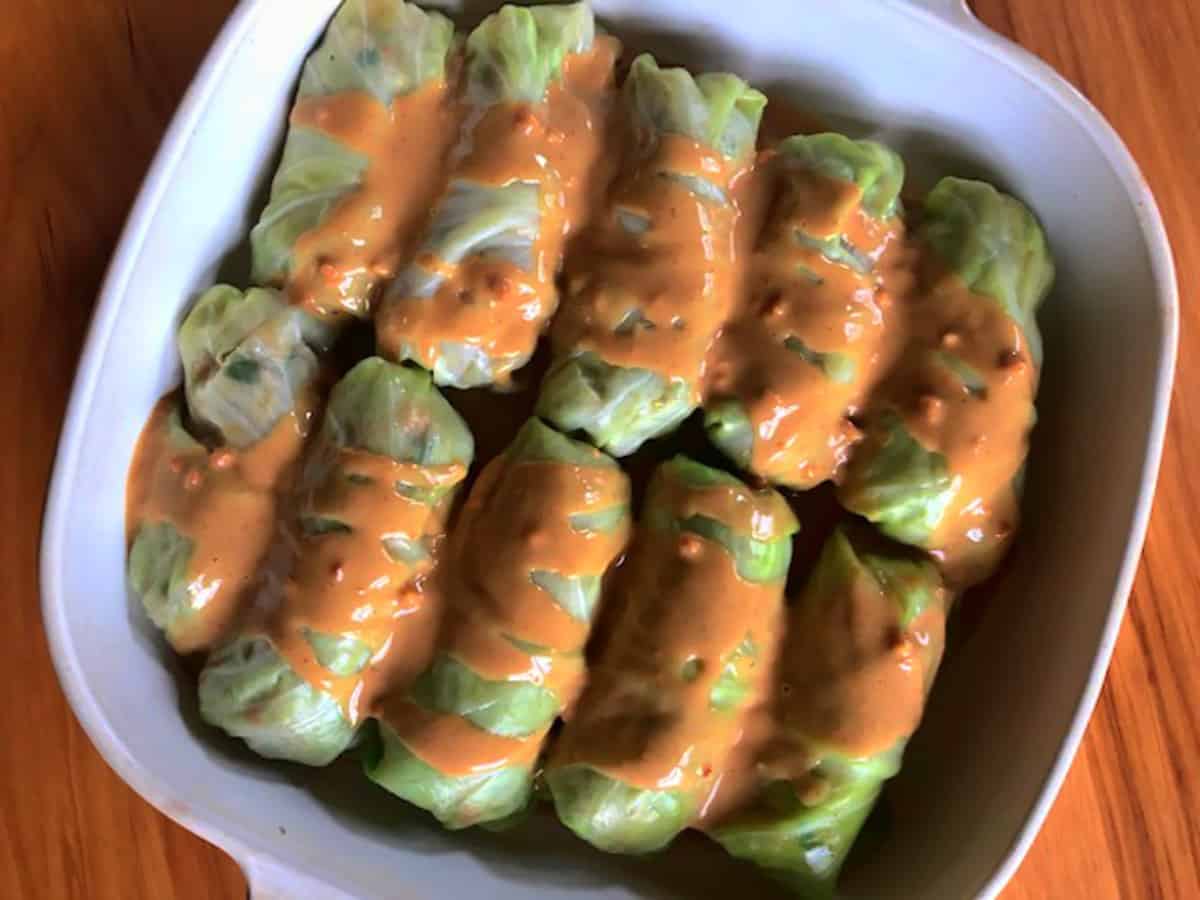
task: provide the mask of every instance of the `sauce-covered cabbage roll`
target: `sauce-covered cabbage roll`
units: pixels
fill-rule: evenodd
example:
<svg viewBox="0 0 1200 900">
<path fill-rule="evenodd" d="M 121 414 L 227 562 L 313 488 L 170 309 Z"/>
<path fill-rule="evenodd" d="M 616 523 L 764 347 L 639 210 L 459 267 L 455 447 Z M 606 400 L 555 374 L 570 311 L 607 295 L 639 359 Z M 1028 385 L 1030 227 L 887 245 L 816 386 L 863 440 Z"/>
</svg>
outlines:
<svg viewBox="0 0 1200 900">
<path fill-rule="evenodd" d="M 609 852 L 642 853 L 658 850 L 698 819 L 709 793 L 720 780 L 738 740 L 744 711 L 760 703 L 781 634 L 784 589 L 797 523 L 785 500 L 772 490 L 751 490 L 734 477 L 678 456 L 656 471 L 617 596 L 618 618 L 573 715 L 569 718 L 547 767 L 546 778 L 560 820 L 583 839 Z"/>
<path fill-rule="evenodd" d="M 525 8 L 506 6 L 484 20 L 467 38 L 465 73 L 467 124 L 450 164 L 450 182 L 434 213 L 417 256 L 388 290 L 376 320 L 380 351 L 391 359 L 415 361 L 433 372 L 436 383 L 462 388 L 506 382 L 530 358 L 543 328 L 558 304 L 555 282 L 567 238 L 587 215 L 593 179 L 599 179 L 615 60 L 620 48 L 614 39 L 596 36 L 591 7 L 583 3 Z"/>
<path fill-rule="evenodd" d="M 733 855 L 758 864 L 805 897 L 831 897 L 840 868 L 885 781 L 899 770 L 905 745 L 921 720 L 926 697 L 941 660 L 948 595 L 933 564 L 886 549 L 875 551 L 838 529 L 828 541 L 802 593 L 789 608 L 786 636 L 773 686 L 774 698 L 747 723 L 750 737 L 707 810 L 705 829 Z"/>
<path fill-rule="evenodd" d="M 1025 205 L 982 182 L 945 177 L 927 196 L 920 236 L 929 250 L 908 311 L 910 338 L 896 370 L 889 375 L 868 412 L 864 441 L 856 447 L 842 479 L 838 496 L 846 507 L 873 521 L 891 538 L 928 549 L 940 562 L 948 579 L 959 589 L 987 577 L 1007 550 L 1018 523 L 1018 483 L 1036 414 L 1034 404 L 1041 361 L 1041 340 L 1034 314 L 1053 282 L 1053 266 L 1040 225 Z"/>
<path fill-rule="evenodd" d="M 280 493 L 289 490 L 293 469 L 309 430 L 320 366 L 314 349 L 328 339 L 327 330 L 271 290 L 253 289 L 244 293 L 223 284 L 206 291 L 185 318 L 177 339 L 184 370 L 186 407 L 173 394 L 163 399 L 145 427 L 131 468 L 127 516 L 131 540 L 128 562 L 128 583 L 150 617 L 178 652 L 188 653 L 213 647 L 229 632 L 253 591 L 273 541 Z"/>
<path fill-rule="evenodd" d="M 280 165 L 273 179 L 269 203 L 251 234 L 252 276 L 255 283 L 286 287 L 290 300 L 318 316 L 368 316 L 377 286 L 398 271 L 442 186 L 443 158 L 455 134 L 458 119 L 449 78 L 454 44 L 453 25 L 442 15 L 399 0 L 344 0 L 323 38 L 305 63 Z"/>
<path fill-rule="evenodd" d="M 530 797 L 536 761 L 551 725 L 574 701 L 584 682 L 583 650 L 600 600 L 602 578 L 624 547 L 630 523 L 628 480 L 617 464 L 596 449 L 564 437 L 534 418 L 524 426 L 509 449 L 482 472 L 452 538 L 452 550 L 439 573 L 446 592 L 447 617 L 434 661 L 407 692 L 385 703 L 379 718 L 380 743 L 366 765 L 369 776 L 390 791 L 431 812 L 450 829 L 501 821 L 523 809 Z"/>
<path fill-rule="evenodd" d="M 422 372 L 371 358 L 359 363 L 333 389 L 319 437 L 307 458 L 298 497 L 296 562 L 276 606 L 245 626 L 236 638 L 212 654 L 200 678 L 200 711 L 205 720 L 242 739 L 260 755 L 315 765 L 327 764 L 349 746 L 381 686 L 401 683 L 421 670 L 431 656 L 440 610 L 435 596 L 425 589 L 454 489 L 464 479 L 473 455 L 473 440 L 465 424 Z"/>
<path fill-rule="evenodd" d="M 739 285 L 735 262 L 735 227 L 740 212 L 730 193 L 734 177 L 751 162 L 765 97 L 731 74 L 692 75 L 682 69 L 661 69 L 648 54 L 635 59 L 623 91 L 623 105 L 636 146 L 630 151 L 602 212 L 566 265 L 566 297 L 552 332 L 557 360 L 543 383 L 538 413 L 564 431 L 583 431 L 600 447 L 618 456 L 632 453 L 647 439 L 672 431 L 698 406 L 706 356 L 717 332 L 730 313 Z"/>
<path fill-rule="evenodd" d="M 722 332 L 709 373 L 705 422 L 711 441 L 737 464 L 763 478 L 798 489 L 808 489 L 832 477 L 841 467 L 859 433 L 848 417 L 856 413 L 895 353 L 896 322 L 885 253 L 898 250 L 904 230 L 898 216 L 904 165 L 894 152 L 876 142 L 851 140 L 839 134 L 827 133 L 784 139 L 766 168 L 775 198 L 752 262 L 748 301 Z"/>
</svg>

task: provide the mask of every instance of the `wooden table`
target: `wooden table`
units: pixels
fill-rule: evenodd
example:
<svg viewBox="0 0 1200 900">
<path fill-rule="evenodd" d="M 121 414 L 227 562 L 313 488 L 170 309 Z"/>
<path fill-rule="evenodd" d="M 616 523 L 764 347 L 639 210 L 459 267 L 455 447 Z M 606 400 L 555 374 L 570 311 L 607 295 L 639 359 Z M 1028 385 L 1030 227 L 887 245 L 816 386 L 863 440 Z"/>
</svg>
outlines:
<svg viewBox="0 0 1200 900">
<path fill-rule="evenodd" d="M 7 436 L 0 476 L 0 566 L 8 585 L 0 614 L 0 671 L 7 686 L 0 697 L 0 896 L 16 898 L 228 898 L 244 896 L 244 880 L 231 860 L 147 806 L 106 767 L 74 720 L 56 683 L 41 628 L 36 567 L 40 520 L 53 453 L 80 346 L 105 266 L 158 141 L 207 46 L 232 6 L 232 0 L 191 0 L 187 5 L 150 0 L 36 0 L 13 9 L 0 36 L 0 208 L 5 212 L 0 267 L 0 432 Z M 1043 56 L 1087 94 L 1124 136 L 1156 192 L 1175 249 L 1184 308 L 1181 357 L 1158 497 L 1139 576 L 1108 680 L 1081 751 L 1040 837 L 1006 895 L 1008 899 L 1200 898 L 1200 523 L 1200 477 L 1188 467 L 1186 449 L 1200 444 L 1200 366 L 1200 107 L 1192 90 L 1200 81 L 1200 9 L 1190 0 L 976 0 L 976 11 L 987 24 Z"/>
</svg>

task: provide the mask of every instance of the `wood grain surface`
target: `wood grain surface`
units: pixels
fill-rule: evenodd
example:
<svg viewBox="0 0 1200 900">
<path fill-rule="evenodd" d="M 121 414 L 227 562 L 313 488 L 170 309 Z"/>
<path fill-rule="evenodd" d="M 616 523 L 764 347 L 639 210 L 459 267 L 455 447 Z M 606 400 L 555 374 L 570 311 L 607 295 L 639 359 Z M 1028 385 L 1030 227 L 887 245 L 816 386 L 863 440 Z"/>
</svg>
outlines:
<svg viewBox="0 0 1200 900">
<path fill-rule="evenodd" d="M 207 47 L 233 5 L 232 0 L 57 0 L 31 0 L 11 10 L 0 33 L 0 247 L 0 434 L 4 434 L 0 486 L 0 568 L 7 584 L 0 614 L 0 722 L 0 898 L 235 898 L 245 896 L 244 880 L 231 860 L 147 806 L 106 767 L 76 723 L 57 685 L 40 623 L 37 560 L 40 518 L 62 415 L 100 279 L 157 143 Z M 1187 451 L 1200 441 L 1200 274 L 1200 102 L 1200 5 L 1190 0 L 976 0 L 976 12 L 989 25 L 1049 61 L 1096 104 L 1126 140 L 1157 195 L 1173 243 L 1182 295 L 1182 347 L 1160 484 L 1143 560 L 1107 682 L 1077 760 L 1043 831 L 1005 896 L 1009 900 L 1200 898 L 1200 518 L 1200 470 L 1190 468 Z"/>
</svg>

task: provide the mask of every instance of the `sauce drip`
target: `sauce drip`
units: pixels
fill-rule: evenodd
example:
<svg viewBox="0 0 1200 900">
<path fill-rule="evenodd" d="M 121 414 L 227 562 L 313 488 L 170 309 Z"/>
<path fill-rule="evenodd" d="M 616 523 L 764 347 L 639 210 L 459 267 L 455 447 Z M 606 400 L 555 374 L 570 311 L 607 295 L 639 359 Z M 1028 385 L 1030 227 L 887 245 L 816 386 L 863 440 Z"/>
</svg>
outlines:
<svg viewBox="0 0 1200 900">
<path fill-rule="evenodd" d="M 329 474 L 303 503 L 300 514 L 302 522 L 337 523 L 337 530 L 300 537 L 296 566 L 284 588 L 281 606 L 270 618 L 266 633 L 299 677 L 335 698 L 352 725 L 362 720 L 382 686 L 412 679 L 430 658 L 440 607 L 424 576 L 432 569 L 437 537 L 444 527 L 447 503 L 430 504 L 409 498 L 408 493 L 452 486 L 466 476 L 463 465 L 421 466 L 355 450 L 342 449 Z M 360 672 L 341 676 L 322 666 L 305 634 L 310 632 L 355 638 L 372 650 L 370 663 Z M 426 549 L 422 559 L 408 560 L 388 550 L 389 541 Z"/>
<path fill-rule="evenodd" d="M 384 702 L 379 717 L 403 737 L 405 747 L 419 759 L 448 777 L 465 777 L 483 775 L 516 765 L 533 766 L 541 747 L 542 735 L 514 738 L 498 736 L 477 727 L 464 718 L 430 711 L 404 699 L 390 699 Z"/>
<path fill-rule="evenodd" d="M 454 140 L 461 114 L 451 84 L 436 80 L 385 105 L 367 92 L 350 92 L 299 99 L 291 114 L 291 126 L 319 131 L 368 160 L 359 185 L 337 201 L 318 226 L 302 234 L 294 246 L 287 284 L 289 298 L 316 316 L 328 317 L 347 312 L 358 317 L 368 316 L 376 287 L 393 276 L 412 251 L 429 209 L 446 182 L 443 161 Z"/>
<path fill-rule="evenodd" d="M 430 299 L 390 296 L 377 319 L 378 340 L 384 354 L 397 359 L 402 345 L 415 348 L 418 362 L 432 370 L 446 342 L 479 346 L 492 360 L 523 360 L 531 354 L 542 330 L 559 303 L 555 283 L 567 241 L 587 218 L 611 175 L 612 162 L 605 156 L 609 113 L 614 98 L 613 71 L 620 44 L 602 36 L 589 51 L 567 56 L 561 80 L 554 82 L 541 104 L 500 103 L 482 111 L 467 123 L 463 139 L 452 154 L 453 179 L 499 188 L 520 181 L 537 186 L 538 222 L 529 271 L 494 255 L 472 254 L 456 265 L 426 251 L 417 257 L 416 264 L 445 278 Z"/>
<path fill-rule="evenodd" d="M 586 764 L 620 781 L 645 790 L 671 790 L 704 795 L 723 770 L 744 726 L 738 709 L 714 709 L 711 695 L 719 679 L 730 667 L 747 686 L 748 696 L 739 706 L 751 705 L 765 689 L 782 624 L 782 583 L 754 584 L 739 577 L 734 558 L 722 545 L 693 533 L 644 527 L 639 530 L 629 564 L 621 617 L 557 750 L 553 766 Z M 737 652 L 750 641 L 754 652 Z"/>
<path fill-rule="evenodd" d="M 664 135 L 618 180 L 609 204 L 573 252 L 566 266 L 567 300 L 554 325 L 555 345 L 569 351 L 592 351 L 612 365 L 645 369 L 688 383 L 697 402 L 709 347 L 734 306 L 738 288 L 736 235 L 741 209 L 730 193 L 738 170 L 717 152 L 679 135 Z M 687 180 L 699 179 L 724 195 L 724 202 L 692 192 Z"/>
<path fill-rule="evenodd" d="M 188 653 L 211 648 L 228 634 L 256 583 L 276 532 L 276 518 L 281 493 L 289 488 L 295 464 L 310 427 L 311 413 L 307 407 L 282 417 L 267 437 L 247 449 L 218 448 L 209 450 L 174 431 L 183 427 L 173 420 L 182 398 L 175 392 L 161 398 L 143 429 L 131 465 L 127 490 L 126 523 L 130 545 L 142 524 L 167 523 L 193 544 L 188 573 L 193 613 L 167 635 L 177 652 Z"/>
<path fill-rule="evenodd" d="M 744 303 L 723 331 L 711 357 L 707 390 L 710 399 L 736 398 L 754 430 L 748 467 L 758 475 L 798 488 L 809 488 L 837 474 L 860 434 L 851 420 L 896 354 L 902 329 L 897 326 L 892 297 L 905 286 L 906 274 L 897 264 L 903 228 L 898 219 L 880 223 L 861 209 L 861 190 L 854 184 L 786 168 L 776 174 L 770 161 L 756 176 L 763 185 L 774 185 L 778 197 L 748 269 Z M 822 238 L 840 236 L 875 267 L 866 273 L 827 258 L 819 249 L 797 240 L 800 234 Z"/>
</svg>

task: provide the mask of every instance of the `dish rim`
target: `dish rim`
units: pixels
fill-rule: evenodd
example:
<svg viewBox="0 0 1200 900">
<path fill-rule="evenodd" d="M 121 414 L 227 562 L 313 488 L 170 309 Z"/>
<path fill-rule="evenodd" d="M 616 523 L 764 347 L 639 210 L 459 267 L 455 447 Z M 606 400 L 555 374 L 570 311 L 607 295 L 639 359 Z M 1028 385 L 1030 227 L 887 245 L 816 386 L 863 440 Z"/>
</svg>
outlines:
<svg viewBox="0 0 1200 900">
<path fill-rule="evenodd" d="M 163 195 L 222 76 L 251 26 L 272 0 L 241 0 L 218 34 L 175 113 L 139 191 L 104 278 L 80 358 L 58 444 L 43 520 L 40 554 L 41 613 L 52 659 L 60 685 L 75 715 L 100 755 L 135 792 L 169 818 L 232 855 L 254 887 L 301 878 L 320 884 L 320 878 L 296 868 L 272 849 L 229 833 L 177 799 L 172 786 L 144 767 L 106 718 L 77 664 L 59 574 L 64 568 L 64 535 L 73 499 L 70 491 L 80 459 L 81 439 L 115 323 L 126 297 L 129 282 Z M 1135 159 L 1113 128 L 1089 100 L 1045 62 L 982 24 L 967 7 L 966 0 L 881 0 L 951 40 L 963 42 L 1007 68 L 1055 101 L 1092 140 L 1126 191 L 1147 247 L 1162 335 L 1158 348 L 1153 404 L 1133 514 L 1106 619 L 1085 684 L 1062 741 L 1035 800 L 1007 852 L 977 892 L 977 898 L 994 898 L 1017 870 L 1045 820 L 1075 756 L 1102 687 L 1138 567 L 1151 512 L 1164 443 L 1177 355 L 1179 324 L 1179 296 L 1173 255 L 1157 203 Z"/>
</svg>

